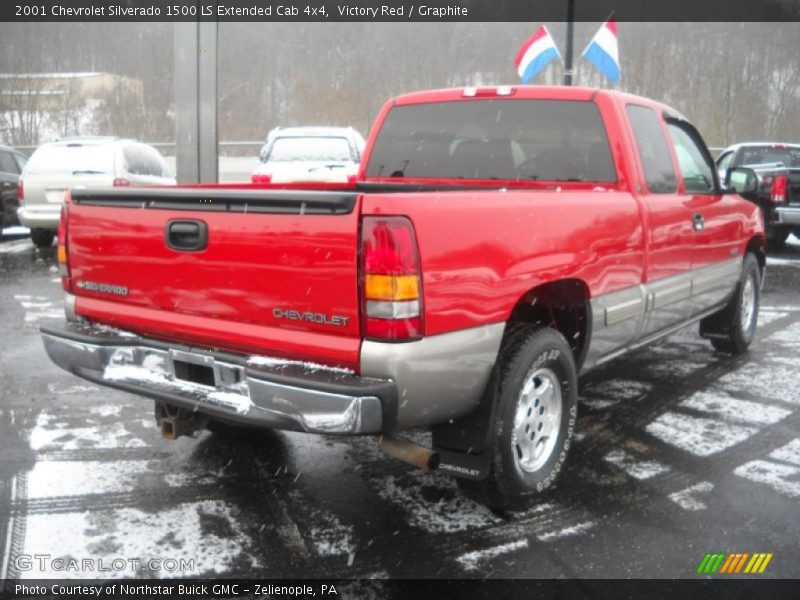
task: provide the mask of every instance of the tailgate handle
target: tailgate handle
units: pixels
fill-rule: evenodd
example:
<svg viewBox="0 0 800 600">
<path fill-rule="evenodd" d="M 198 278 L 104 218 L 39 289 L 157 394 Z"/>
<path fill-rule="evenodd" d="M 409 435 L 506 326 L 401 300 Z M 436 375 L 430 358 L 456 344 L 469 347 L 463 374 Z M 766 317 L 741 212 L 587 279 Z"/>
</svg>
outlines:
<svg viewBox="0 0 800 600">
<path fill-rule="evenodd" d="M 177 221 L 171 221 L 167 224 L 166 235 L 165 237 L 167 246 L 175 250 L 182 251 L 198 251 L 206 248 L 208 241 L 208 228 L 206 223 L 202 221 L 193 221 L 179 220 Z"/>
</svg>

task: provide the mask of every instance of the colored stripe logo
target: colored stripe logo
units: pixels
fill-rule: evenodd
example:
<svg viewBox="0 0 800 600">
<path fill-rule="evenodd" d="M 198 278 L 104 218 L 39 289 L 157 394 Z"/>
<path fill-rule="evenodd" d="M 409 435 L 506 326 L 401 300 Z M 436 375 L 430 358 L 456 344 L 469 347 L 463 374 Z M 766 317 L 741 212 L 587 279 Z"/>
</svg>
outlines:
<svg viewBox="0 0 800 600">
<path fill-rule="evenodd" d="M 773 553 L 706 553 L 696 571 L 699 574 L 759 574 L 764 573 L 773 556 Z"/>
</svg>

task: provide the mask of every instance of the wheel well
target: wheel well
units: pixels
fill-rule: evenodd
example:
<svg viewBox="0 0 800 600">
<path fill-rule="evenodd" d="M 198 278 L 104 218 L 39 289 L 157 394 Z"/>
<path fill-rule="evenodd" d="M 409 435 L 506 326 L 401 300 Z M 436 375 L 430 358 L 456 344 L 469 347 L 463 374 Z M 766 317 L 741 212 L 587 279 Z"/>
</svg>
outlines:
<svg viewBox="0 0 800 600">
<path fill-rule="evenodd" d="M 761 236 L 755 236 L 748 241 L 745 253 L 753 253 L 758 263 L 762 278 L 766 267 L 766 244 L 765 239 Z"/>
<path fill-rule="evenodd" d="M 562 334 L 572 349 L 576 365 L 579 370 L 587 351 L 590 333 L 589 302 L 589 289 L 583 281 L 576 279 L 566 279 L 540 285 L 530 290 L 517 302 L 508 319 L 508 331 L 512 331 L 515 323 L 526 323 L 546 327 L 552 327 Z"/>
</svg>

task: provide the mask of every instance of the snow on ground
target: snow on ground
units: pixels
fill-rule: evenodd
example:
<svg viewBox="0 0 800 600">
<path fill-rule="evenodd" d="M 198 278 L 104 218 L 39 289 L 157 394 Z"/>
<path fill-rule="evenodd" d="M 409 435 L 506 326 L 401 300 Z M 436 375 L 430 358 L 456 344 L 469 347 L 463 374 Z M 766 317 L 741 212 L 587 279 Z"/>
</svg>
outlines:
<svg viewBox="0 0 800 600">
<path fill-rule="evenodd" d="M 35 323 L 44 319 L 64 319 L 64 310 L 62 302 L 53 300 L 50 298 L 41 296 L 15 295 L 14 297 L 25 311 L 23 320 L 27 323 Z"/>
<path fill-rule="evenodd" d="M 786 317 L 790 313 L 778 311 L 767 311 L 760 308 L 758 318 L 758 327 L 762 327 L 782 318 Z"/>
<path fill-rule="evenodd" d="M 774 424 L 790 415 L 791 411 L 774 406 L 734 398 L 727 395 L 713 392 L 698 392 L 681 402 L 679 406 L 725 418 L 731 421 L 751 424 L 764 425 Z"/>
<path fill-rule="evenodd" d="M 462 495 L 458 490 L 456 482 L 448 475 L 432 474 L 414 470 L 405 474 L 400 478 L 394 475 L 373 479 L 370 483 L 380 497 L 405 511 L 407 520 L 411 526 L 430 533 L 452 533 L 480 529 L 501 523 L 501 519 L 485 506 Z"/>
<path fill-rule="evenodd" d="M 771 335 L 769 339 L 776 341 L 784 345 L 793 350 L 797 350 L 800 349 L 800 322 L 796 322 L 791 325 Z"/>
<path fill-rule="evenodd" d="M 652 388 L 650 384 L 632 380 L 618 378 L 592 383 L 586 387 L 580 399 L 581 403 L 593 409 L 600 410 L 610 407 L 620 402 L 635 401 L 645 398 Z"/>
<path fill-rule="evenodd" d="M 767 267 L 776 266 L 787 266 L 796 268 L 800 268 L 800 261 L 794 259 L 790 259 L 767 256 Z"/>
<path fill-rule="evenodd" d="M 33 247 L 30 239 L 20 239 L 1 243 L 0 244 L 0 254 L 17 254 L 29 251 Z"/>
<path fill-rule="evenodd" d="M 3 236 L 26 236 L 30 235 L 30 229 L 27 228 L 20 225 L 14 226 L 8 226 L 3 229 Z"/>
<path fill-rule="evenodd" d="M 630 454 L 620 449 L 614 449 L 603 458 L 608 462 L 622 469 L 632 477 L 639 480 L 644 480 L 652 478 L 670 471 L 670 468 L 656 461 L 650 460 L 638 460 Z"/>
<path fill-rule="evenodd" d="M 37 461 L 27 476 L 28 499 L 52 498 L 66 496 L 78 496 L 94 494 L 127 493 L 136 489 L 136 478 L 149 472 L 148 461 L 50 461 Z"/>
<path fill-rule="evenodd" d="M 800 468 L 770 461 L 756 460 L 744 464 L 734 470 L 734 474 L 757 483 L 766 484 L 782 494 L 800 498 Z"/>
<path fill-rule="evenodd" d="M 669 495 L 670 499 L 684 509 L 688 511 L 697 511 L 706 509 L 707 506 L 698 496 L 710 493 L 714 489 L 714 485 L 710 482 L 704 481 L 697 484 L 678 491 Z"/>
<path fill-rule="evenodd" d="M 112 448 L 129 448 L 146 446 L 144 441 L 134 436 L 119 422 L 113 423 L 107 426 L 69 427 L 67 423 L 58 421 L 57 417 L 47 411 L 43 411 L 38 415 L 36 423 L 30 435 L 30 446 L 33 451 L 43 451 Z"/>
<path fill-rule="evenodd" d="M 170 559 L 178 561 L 193 561 L 193 569 L 146 573 L 146 565 L 141 565 L 140 572 L 132 573 L 126 566 L 125 570 L 102 572 L 102 578 L 116 578 L 137 576 L 180 577 L 224 574 L 244 562 L 254 564 L 254 559 L 245 552 L 247 538 L 242 528 L 233 516 L 231 508 L 225 501 L 209 500 L 203 502 L 182 504 L 155 512 L 147 512 L 132 508 L 65 513 L 28 515 L 26 519 L 24 554 L 45 554 L 55 558 L 92 558 L 110 566 L 115 559 L 144 561 Z M 47 564 L 43 570 L 34 560 L 32 570 L 20 572 L 24 579 L 51 578 L 76 578 L 87 577 L 85 572 L 54 570 Z"/>
<path fill-rule="evenodd" d="M 663 414 L 646 426 L 646 431 L 665 442 L 695 455 L 703 457 L 718 453 L 745 440 L 759 430 L 753 426 L 736 425 L 715 419 L 691 416 L 674 412 L 668 412 Z"/>
<path fill-rule="evenodd" d="M 518 550 L 528 548 L 528 539 L 523 539 L 504 544 L 463 554 L 456 559 L 466 571 L 475 571 L 486 561 Z"/>
<path fill-rule="evenodd" d="M 552 541 L 581 534 L 591 529 L 595 526 L 595 523 L 590 521 L 586 521 L 557 530 L 537 535 L 537 540 L 547 542 Z"/>
<path fill-rule="evenodd" d="M 725 375 L 718 380 L 718 385 L 729 391 L 748 393 L 759 398 L 777 400 L 791 404 L 800 404 L 800 388 L 797 377 L 798 370 L 796 365 L 778 364 L 774 362 L 767 367 L 756 363 L 749 363 L 741 368 Z"/>
<path fill-rule="evenodd" d="M 777 449 L 768 455 L 770 458 L 800 466 L 800 438 L 798 438 L 793 440 L 788 444 Z"/>
<path fill-rule="evenodd" d="M 758 483 L 766 484 L 778 492 L 793 497 L 800 498 L 800 438 L 796 438 L 787 444 L 771 452 L 768 457 L 771 460 L 755 460 L 744 464 L 734 470 L 734 474 Z"/>
<path fill-rule="evenodd" d="M 310 527 L 308 533 L 315 552 L 320 556 L 345 556 L 352 557 L 355 550 L 353 527 L 342 524 L 335 514 L 325 511 L 317 510 L 313 512 L 311 522 L 315 524 Z"/>
<path fill-rule="evenodd" d="M 82 384 L 63 386 L 57 383 L 48 383 L 47 387 L 48 391 L 51 395 L 79 395 L 93 393 L 100 391 L 100 387 L 90 384 Z M 108 407 L 103 406 L 90 410 L 96 414 L 101 414 L 96 411 L 103 411 L 115 408 L 110 406 Z"/>
</svg>

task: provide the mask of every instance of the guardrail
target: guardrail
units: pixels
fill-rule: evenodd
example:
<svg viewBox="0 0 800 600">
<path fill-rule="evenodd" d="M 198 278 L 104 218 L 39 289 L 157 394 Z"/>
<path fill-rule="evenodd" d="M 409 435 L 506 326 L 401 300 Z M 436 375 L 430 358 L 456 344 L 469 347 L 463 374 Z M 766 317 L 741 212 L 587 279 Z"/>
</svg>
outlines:
<svg viewBox="0 0 800 600">
<path fill-rule="evenodd" d="M 224 141 L 218 143 L 218 148 L 222 149 L 227 148 L 261 148 L 265 142 L 263 140 L 259 141 Z M 143 142 L 156 148 L 171 148 L 175 146 L 176 142 Z M 29 152 L 34 150 L 39 146 L 15 146 L 15 149 L 24 152 Z M 722 147 L 708 147 L 709 151 L 715 156 L 725 149 Z"/>
<path fill-rule="evenodd" d="M 252 148 L 259 149 L 265 144 L 264 140 L 258 141 L 224 141 L 218 143 L 218 148 L 221 149 Z M 159 149 L 166 148 L 174 148 L 176 144 L 175 142 L 142 142 Z M 15 149 L 24 153 L 29 154 L 36 149 L 38 145 L 32 146 L 14 146 Z"/>
</svg>

